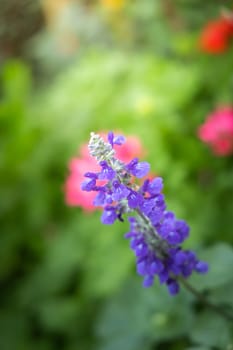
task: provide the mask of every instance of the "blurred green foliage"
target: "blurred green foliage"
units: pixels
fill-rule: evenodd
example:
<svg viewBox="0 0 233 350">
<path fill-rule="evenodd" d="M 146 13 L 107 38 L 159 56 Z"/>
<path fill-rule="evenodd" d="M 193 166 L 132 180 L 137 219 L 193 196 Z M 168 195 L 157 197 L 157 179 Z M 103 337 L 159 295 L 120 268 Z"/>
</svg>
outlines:
<svg viewBox="0 0 233 350">
<path fill-rule="evenodd" d="M 207 277 L 194 276 L 191 281 L 214 302 L 219 303 L 226 309 L 233 308 L 232 249 L 229 245 L 232 241 L 233 185 L 232 181 L 233 169 L 232 157 L 218 159 L 197 139 L 197 128 L 217 104 L 232 103 L 232 51 L 221 57 L 201 57 L 193 48 L 193 32 L 174 33 L 169 54 L 159 46 L 157 52 L 151 52 L 150 42 L 156 30 L 151 28 L 140 34 L 149 40 L 136 41 L 140 49 L 131 52 L 114 49 L 87 49 L 49 83 L 35 87 L 30 67 L 24 62 L 13 60 L 3 65 L 0 72 L 1 180 L 0 218 L 1 222 L 1 255 L 0 278 L 1 283 L 0 350 L 51 350 L 55 349 L 74 350 L 91 350 L 214 349 L 226 349 L 232 342 L 232 327 L 225 321 L 198 303 L 185 291 L 173 299 L 158 285 L 145 291 L 135 273 L 134 258 L 123 237 L 128 225 L 119 223 L 110 228 L 99 224 L 99 213 L 88 214 L 77 208 L 67 208 L 64 202 L 64 184 L 68 171 L 67 163 L 78 151 L 80 145 L 88 140 L 90 130 L 120 130 L 125 134 L 137 135 L 147 150 L 146 158 L 151 162 L 153 172 L 164 177 L 166 197 L 170 208 L 191 224 L 191 236 L 186 245 L 198 250 L 202 257 L 209 262 L 211 269 Z M 164 24 L 153 23 L 148 9 L 152 2 L 148 0 L 131 14 L 137 24 L 137 16 L 142 17 L 152 26 L 156 25 L 167 39 L 171 32 Z M 180 15 L 189 23 L 190 8 L 185 2 L 176 1 Z M 195 13 L 200 15 L 200 6 L 196 2 Z"/>
</svg>

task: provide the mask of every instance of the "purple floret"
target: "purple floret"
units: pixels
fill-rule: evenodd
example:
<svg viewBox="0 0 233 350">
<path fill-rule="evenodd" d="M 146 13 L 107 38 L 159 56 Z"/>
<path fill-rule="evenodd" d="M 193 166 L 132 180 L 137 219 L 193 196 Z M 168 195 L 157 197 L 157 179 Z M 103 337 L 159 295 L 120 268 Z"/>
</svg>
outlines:
<svg viewBox="0 0 233 350">
<path fill-rule="evenodd" d="M 150 167 L 149 163 L 145 162 L 139 162 L 137 158 L 134 158 L 126 167 L 130 174 L 138 178 L 141 178 L 145 176 L 149 173 L 150 169 Z"/>
<path fill-rule="evenodd" d="M 98 178 L 101 180 L 113 180 L 115 178 L 116 174 L 116 172 L 108 165 L 106 161 L 102 161 L 101 163 L 100 161 L 100 164 L 102 168 L 101 172 L 98 174 Z"/>
<path fill-rule="evenodd" d="M 112 197 L 113 201 L 119 201 L 124 199 L 128 196 L 130 192 L 125 185 L 124 185 L 120 183 L 117 180 L 113 182 L 112 187 Z"/>
<path fill-rule="evenodd" d="M 89 192 L 94 190 L 95 188 L 96 183 L 96 179 L 94 178 L 90 178 L 88 179 L 83 182 L 82 181 L 81 188 L 84 192 L 85 191 Z"/>
<path fill-rule="evenodd" d="M 161 192 L 163 188 L 163 179 L 160 177 L 158 177 L 154 179 L 149 183 L 147 190 L 151 195 L 155 195 L 161 193 Z"/>
<path fill-rule="evenodd" d="M 116 212 L 115 208 L 111 207 L 107 207 L 103 212 L 101 218 L 102 223 L 108 225 L 110 225 L 114 223 L 118 217 L 117 213 Z"/>
</svg>

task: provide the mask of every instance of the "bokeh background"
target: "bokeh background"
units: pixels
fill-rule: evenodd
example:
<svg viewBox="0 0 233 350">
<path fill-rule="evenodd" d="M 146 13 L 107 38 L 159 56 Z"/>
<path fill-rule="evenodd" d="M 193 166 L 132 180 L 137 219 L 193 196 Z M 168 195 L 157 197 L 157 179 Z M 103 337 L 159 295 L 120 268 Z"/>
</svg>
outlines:
<svg viewBox="0 0 233 350">
<path fill-rule="evenodd" d="M 0 183 L 1 256 L 0 271 L 1 294 L 0 329 L 0 350 L 132 350 L 233 349 L 232 328 L 229 323 L 204 308 L 183 290 L 176 298 L 170 297 L 163 286 L 156 285 L 147 291 L 141 287 L 141 278 L 135 274 L 134 257 L 122 235 L 127 231 L 127 225 L 119 223 L 109 228 L 100 224 L 100 211 L 91 212 L 80 206 L 70 207 L 66 202 L 66 180 L 69 175 L 69 160 L 80 155 L 80 146 L 88 141 L 90 131 L 120 130 L 124 135 L 136 136 L 144 149 L 144 159 L 151 163 L 152 172 L 164 178 L 166 198 L 170 209 L 191 225 L 191 235 L 186 246 L 197 251 L 211 266 L 209 277 L 193 277 L 193 283 L 213 300 L 228 308 L 233 307 L 232 245 L 233 203 L 233 167 L 232 148 L 220 156 L 198 137 L 200 127 L 213 112 L 224 107 L 233 108 L 233 44 L 231 28 L 226 39 L 217 25 L 203 34 L 209 24 L 223 19 L 232 26 L 233 2 L 221 0 L 133 0 L 0 0 L 0 128 L 1 132 Z M 233 144 L 232 130 L 228 139 Z"/>
</svg>

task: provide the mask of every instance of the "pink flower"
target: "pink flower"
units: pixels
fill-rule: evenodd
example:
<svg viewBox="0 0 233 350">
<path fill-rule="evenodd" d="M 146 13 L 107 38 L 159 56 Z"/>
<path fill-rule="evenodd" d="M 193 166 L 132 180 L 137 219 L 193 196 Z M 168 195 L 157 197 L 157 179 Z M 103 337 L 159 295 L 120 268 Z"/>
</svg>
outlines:
<svg viewBox="0 0 233 350">
<path fill-rule="evenodd" d="M 92 204 L 95 197 L 95 192 L 85 192 L 81 190 L 81 184 L 84 180 L 84 173 L 92 171 L 94 172 L 99 171 L 100 167 L 96 163 L 95 159 L 89 155 L 87 144 L 83 144 L 80 149 L 80 156 L 71 159 L 69 166 L 70 174 L 69 174 L 65 184 L 65 200 L 67 205 L 72 206 L 78 206 L 82 207 L 86 211 L 93 211 L 97 208 Z M 139 157 L 143 156 L 145 152 L 138 138 L 133 136 L 129 136 L 126 143 L 121 146 L 115 145 L 114 147 L 116 152 L 117 158 L 127 163 L 134 157 Z M 106 134 L 102 134 L 106 139 Z"/>
<path fill-rule="evenodd" d="M 204 124 L 200 127 L 198 131 L 198 135 L 201 140 L 209 145 L 214 153 L 219 156 L 224 156 L 229 155 L 233 153 L 233 107 L 224 107 L 217 109 L 214 113 L 207 117 L 207 119 Z"/>
</svg>

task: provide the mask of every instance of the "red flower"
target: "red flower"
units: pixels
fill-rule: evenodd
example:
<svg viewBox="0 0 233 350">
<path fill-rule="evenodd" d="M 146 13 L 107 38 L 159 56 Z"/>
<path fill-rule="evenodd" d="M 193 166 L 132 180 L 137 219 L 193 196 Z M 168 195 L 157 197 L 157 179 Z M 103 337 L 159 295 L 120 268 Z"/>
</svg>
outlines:
<svg viewBox="0 0 233 350">
<path fill-rule="evenodd" d="M 203 28 L 199 41 L 199 46 L 202 51 L 207 53 L 214 54 L 219 54 L 224 52 L 228 49 L 229 41 L 230 38 L 233 34 L 233 21 L 227 18 L 221 18 L 214 21 L 212 21 L 208 22 L 206 26 Z"/>
</svg>

